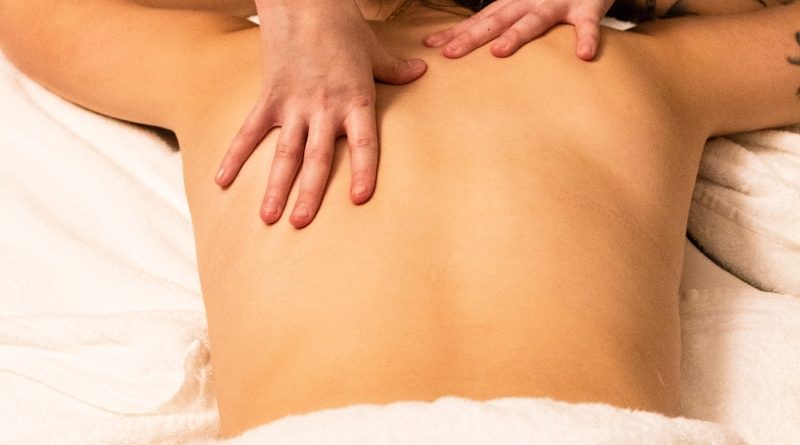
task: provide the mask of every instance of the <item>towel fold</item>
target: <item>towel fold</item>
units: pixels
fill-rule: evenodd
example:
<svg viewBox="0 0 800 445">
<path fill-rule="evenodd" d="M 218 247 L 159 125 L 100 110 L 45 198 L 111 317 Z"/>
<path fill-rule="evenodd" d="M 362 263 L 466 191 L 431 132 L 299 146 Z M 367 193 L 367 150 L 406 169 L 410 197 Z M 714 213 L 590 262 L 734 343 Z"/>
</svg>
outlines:
<svg viewBox="0 0 800 445">
<path fill-rule="evenodd" d="M 709 141 L 703 154 L 688 221 L 688 234 L 703 252 L 724 268 L 750 284 L 762 290 L 800 295 L 800 127 L 761 131 L 719 138 Z"/>
<path fill-rule="evenodd" d="M 544 399 L 518 398 L 502 398 L 481 402 L 458 397 L 443 397 L 433 402 L 397 402 L 385 405 L 362 404 L 344 408 L 319 411 L 310 414 L 288 417 L 254 429 L 226 442 L 225 445 L 287 444 L 355 444 L 366 443 L 380 445 L 421 444 L 550 444 L 637 445 L 642 444 L 723 445 L 746 444 L 734 431 L 713 423 L 681 418 L 669 418 L 653 413 L 625 410 L 602 404 L 574 404 Z"/>
</svg>

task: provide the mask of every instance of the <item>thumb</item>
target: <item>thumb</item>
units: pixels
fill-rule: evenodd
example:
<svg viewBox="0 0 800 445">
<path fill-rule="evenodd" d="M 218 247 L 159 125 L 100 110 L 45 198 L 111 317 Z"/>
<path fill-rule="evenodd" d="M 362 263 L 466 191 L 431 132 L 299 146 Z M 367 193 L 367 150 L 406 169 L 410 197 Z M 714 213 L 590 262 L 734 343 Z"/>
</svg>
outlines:
<svg viewBox="0 0 800 445">
<path fill-rule="evenodd" d="M 576 54 L 579 58 L 585 61 L 590 61 L 595 57 L 599 43 L 600 35 L 599 24 L 591 18 L 580 19 L 576 24 L 577 42 Z"/>
<path fill-rule="evenodd" d="M 373 65 L 373 73 L 375 78 L 380 81 L 385 83 L 399 85 L 410 83 L 423 75 L 427 69 L 427 65 L 423 60 L 418 58 L 410 59 L 403 59 L 383 53 Z"/>
</svg>

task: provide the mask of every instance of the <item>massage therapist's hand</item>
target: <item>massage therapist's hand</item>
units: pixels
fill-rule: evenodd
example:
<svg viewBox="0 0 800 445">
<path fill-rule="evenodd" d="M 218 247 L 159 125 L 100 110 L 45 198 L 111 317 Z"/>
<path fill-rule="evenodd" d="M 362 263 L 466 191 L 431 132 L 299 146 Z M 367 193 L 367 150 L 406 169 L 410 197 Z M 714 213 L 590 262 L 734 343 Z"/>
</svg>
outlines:
<svg viewBox="0 0 800 445">
<path fill-rule="evenodd" d="M 498 57 L 506 57 L 512 55 L 522 46 L 543 34 L 556 24 L 563 23 L 573 24 L 576 28 L 577 40 L 576 54 L 579 58 L 587 61 L 594 58 L 599 44 L 599 23 L 615 0 L 496 0 L 471 17 L 449 28 L 431 35 L 424 41 L 427 46 L 436 47 L 444 47 L 443 53 L 446 57 L 457 58 L 465 55 L 489 42 L 491 53 Z"/>
<path fill-rule="evenodd" d="M 346 134 L 350 152 L 351 181 L 350 198 L 356 204 L 362 204 L 370 198 L 375 188 L 379 154 L 375 110 L 375 79 L 392 84 L 406 84 L 418 78 L 426 71 L 426 65 L 421 59 L 403 60 L 388 53 L 381 45 L 353 0 L 260 0 L 256 2 L 261 26 L 263 79 L 260 97 L 236 136 L 224 158 L 216 179 L 217 184 L 224 187 L 230 185 L 249 156 L 272 128 L 281 127 L 260 214 L 265 223 L 272 224 L 281 217 L 296 175 L 298 179 L 299 193 L 289 220 L 297 228 L 302 228 L 313 220 L 319 208 L 331 169 L 335 142 L 338 137 Z"/>
</svg>

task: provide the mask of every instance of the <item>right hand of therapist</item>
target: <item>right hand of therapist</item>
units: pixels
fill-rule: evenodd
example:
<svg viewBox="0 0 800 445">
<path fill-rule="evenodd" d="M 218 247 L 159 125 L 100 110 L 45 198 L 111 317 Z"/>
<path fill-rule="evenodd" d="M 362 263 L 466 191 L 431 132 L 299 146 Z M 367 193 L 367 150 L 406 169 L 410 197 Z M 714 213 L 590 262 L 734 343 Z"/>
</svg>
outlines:
<svg viewBox="0 0 800 445">
<path fill-rule="evenodd" d="M 426 64 L 421 59 L 405 60 L 387 54 L 353 0 L 257 0 L 261 28 L 263 79 L 260 97 L 226 153 L 216 178 L 216 184 L 225 187 L 230 185 L 249 156 L 272 128 L 281 127 L 280 133 L 260 212 L 261 217 L 268 225 L 278 221 L 287 205 L 288 196 L 299 170 L 299 193 L 289 220 L 297 228 L 302 228 L 312 221 L 319 208 L 331 168 L 335 141 L 339 136 L 346 135 L 350 152 L 351 181 L 350 198 L 356 204 L 362 204 L 370 198 L 375 188 L 379 154 L 375 110 L 375 80 L 393 84 L 406 84 L 418 78 L 426 71 Z"/>
</svg>

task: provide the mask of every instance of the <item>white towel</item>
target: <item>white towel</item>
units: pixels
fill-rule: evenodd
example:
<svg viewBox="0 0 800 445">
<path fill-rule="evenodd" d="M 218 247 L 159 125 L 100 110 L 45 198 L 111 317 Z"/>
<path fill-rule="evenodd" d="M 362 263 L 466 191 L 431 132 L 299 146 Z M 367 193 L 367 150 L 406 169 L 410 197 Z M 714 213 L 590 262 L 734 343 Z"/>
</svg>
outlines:
<svg viewBox="0 0 800 445">
<path fill-rule="evenodd" d="M 364 443 L 384 445 L 419 444 L 591 444 L 595 445 L 656 444 L 746 444 L 743 440 L 731 431 L 713 423 L 678 418 L 672 419 L 652 413 L 623 410 L 603 404 L 573 404 L 544 399 L 518 398 L 503 398 L 482 402 L 456 397 L 444 397 L 432 402 L 398 402 L 386 405 L 358 405 L 342 409 L 325 410 L 306 415 L 289 417 L 249 431 L 235 439 L 228 441 L 226 445 L 284 444 L 360 444 Z"/>
<path fill-rule="evenodd" d="M 680 311 L 682 332 L 681 413 L 689 417 L 714 421 L 731 427 L 751 444 L 800 444 L 800 321 L 800 301 L 796 295 L 782 295 L 745 289 L 713 288 L 688 290 L 682 296 Z"/>
<path fill-rule="evenodd" d="M 800 295 L 800 134 L 797 128 L 792 129 L 761 131 L 714 139 L 707 144 L 703 155 L 688 222 L 688 233 L 706 254 L 723 267 L 749 283 L 763 290 Z"/>
</svg>

